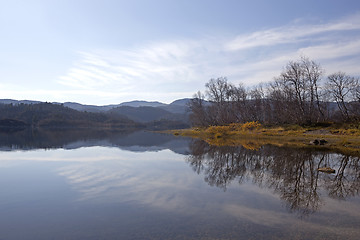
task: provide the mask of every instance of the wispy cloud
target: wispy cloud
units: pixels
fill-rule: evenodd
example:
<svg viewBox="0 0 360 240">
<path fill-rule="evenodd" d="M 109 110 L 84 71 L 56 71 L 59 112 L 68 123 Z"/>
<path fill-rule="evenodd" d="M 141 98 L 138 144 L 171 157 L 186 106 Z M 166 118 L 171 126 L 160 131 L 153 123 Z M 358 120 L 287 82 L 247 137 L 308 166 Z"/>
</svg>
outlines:
<svg viewBox="0 0 360 240">
<path fill-rule="evenodd" d="M 352 30 L 360 30 L 360 15 L 358 14 L 341 20 L 336 22 L 324 24 L 310 25 L 293 25 L 259 31 L 247 34 L 240 35 L 226 44 L 225 47 L 228 50 L 239 50 L 252 48 L 262 46 L 269 46 L 288 43 L 292 43 L 306 40 L 308 37 L 312 36 L 312 39 L 318 40 L 319 36 L 313 36 L 315 35 L 327 33 L 332 32 L 340 32 Z"/>
<path fill-rule="evenodd" d="M 204 85 L 211 77 L 226 76 L 234 83 L 242 82 L 248 85 L 271 80 L 280 73 L 283 67 L 288 61 L 297 59 L 301 56 L 305 55 L 318 62 L 329 72 L 342 70 L 355 75 L 360 75 L 358 64 L 360 56 L 360 13 L 337 21 L 312 25 L 295 23 L 288 25 L 235 36 L 231 38 L 221 38 L 213 37 L 198 39 L 190 39 L 156 42 L 150 43 L 129 49 L 106 49 L 94 51 L 80 52 L 78 61 L 62 76 L 58 78 L 58 83 L 74 91 L 82 91 L 86 93 L 99 93 L 100 97 L 106 95 L 111 99 L 113 103 L 133 99 L 158 100 L 168 102 L 180 97 L 189 97 L 198 90 L 203 90 Z M 338 69 L 341 65 L 342 69 Z"/>
<path fill-rule="evenodd" d="M 208 54 L 207 51 L 212 51 L 208 43 L 204 46 L 202 41 L 198 42 L 185 40 L 183 41 L 176 41 L 150 44 L 141 47 L 128 50 L 102 50 L 79 53 L 80 58 L 71 69 L 69 69 L 66 75 L 59 77 L 58 83 L 71 88 L 87 90 L 101 89 L 107 92 L 116 92 L 120 95 L 127 95 L 131 92 L 134 98 L 141 98 L 144 94 L 148 97 L 148 92 L 152 94 L 155 100 L 157 96 L 166 95 L 177 97 L 188 97 L 189 92 L 194 92 L 192 82 L 202 81 L 208 77 L 203 75 L 204 68 L 209 69 L 206 65 L 207 57 L 215 54 Z M 201 87 L 201 84 L 195 87 Z"/>
</svg>

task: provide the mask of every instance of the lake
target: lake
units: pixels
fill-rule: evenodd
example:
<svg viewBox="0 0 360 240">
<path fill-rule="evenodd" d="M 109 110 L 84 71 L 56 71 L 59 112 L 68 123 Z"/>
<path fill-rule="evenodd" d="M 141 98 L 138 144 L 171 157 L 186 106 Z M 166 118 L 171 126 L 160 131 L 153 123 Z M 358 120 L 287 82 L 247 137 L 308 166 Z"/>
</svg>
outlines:
<svg viewBox="0 0 360 240">
<path fill-rule="evenodd" d="M 86 131 L 64 131 L 29 130 L 0 133 L 0 240 L 24 239 L 213 239 L 359 239 L 360 231 L 360 157 L 349 156 L 313 149 L 282 148 L 273 146 L 257 146 L 251 143 L 247 146 L 229 147 L 210 146 L 203 141 L 163 134 L 147 132 L 116 132 L 96 130 Z M 336 169 L 335 175 L 316 171 L 320 167 L 326 166 Z"/>
</svg>

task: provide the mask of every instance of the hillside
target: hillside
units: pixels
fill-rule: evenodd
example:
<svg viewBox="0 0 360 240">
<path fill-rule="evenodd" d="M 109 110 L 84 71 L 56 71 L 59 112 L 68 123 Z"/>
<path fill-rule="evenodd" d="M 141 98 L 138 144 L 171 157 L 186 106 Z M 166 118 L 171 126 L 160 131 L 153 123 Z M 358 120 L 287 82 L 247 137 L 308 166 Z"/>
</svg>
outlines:
<svg viewBox="0 0 360 240">
<path fill-rule="evenodd" d="M 100 106 L 92 105 L 84 105 L 79 103 L 71 102 L 65 102 L 63 105 L 66 107 L 79 111 L 90 112 L 96 113 L 105 112 L 109 110 L 115 106 L 115 105 Z M 58 103 L 56 104 L 60 104 L 62 103 Z"/>
<path fill-rule="evenodd" d="M 118 104 L 103 105 L 103 106 L 92 105 L 82 104 L 74 102 L 67 102 L 63 103 L 55 102 L 51 103 L 61 105 L 80 111 L 94 112 L 96 113 L 101 112 L 105 112 L 115 108 L 123 106 L 136 107 L 148 107 L 161 108 L 173 113 L 185 113 L 187 109 L 190 99 L 186 98 L 184 99 L 180 99 L 176 100 L 169 104 L 167 104 L 155 101 L 143 101 L 137 100 L 133 101 L 125 102 Z M 0 100 L 0 104 L 11 104 L 15 105 L 24 104 L 32 104 L 43 103 L 39 101 L 25 100 L 1 99 Z"/>
<path fill-rule="evenodd" d="M 122 106 L 109 110 L 108 113 L 113 116 L 125 116 L 133 121 L 141 123 L 146 125 L 150 129 L 156 130 L 173 129 L 186 128 L 190 127 L 187 114 L 180 114 L 172 113 L 161 108 L 157 107 L 138 107 Z"/>
<path fill-rule="evenodd" d="M 0 111 L 5 113 L 1 115 L 0 119 L 8 118 L 22 121 L 32 126 L 45 126 L 45 125 L 62 127 L 72 125 L 76 126 L 81 125 L 116 125 L 119 121 L 122 122 L 136 122 L 146 126 L 151 129 L 185 128 L 189 126 L 189 118 L 188 103 L 191 99 L 180 99 L 168 104 L 159 102 L 137 101 L 139 100 L 103 106 L 81 104 L 75 102 L 55 103 L 45 103 L 37 101 L 24 100 L 0 99 Z M 50 105 L 52 110 L 48 109 Z M 58 116 L 54 115 L 61 114 Z"/>
<path fill-rule="evenodd" d="M 120 106 L 124 106 L 137 107 L 162 107 L 168 105 L 163 103 L 155 101 L 147 102 L 149 101 L 144 101 L 134 100 L 136 101 L 124 102 L 118 105 Z"/>
<path fill-rule="evenodd" d="M 187 99 L 182 99 L 176 100 L 171 103 L 167 105 L 159 107 L 169 112 L 177 114 L 188 114 L 189 110 L 188 104 L 191 99 L 185 98 Z"/>
<path fill-rule="evenodd" d="M 83 128 L 94 127 L 127 128 L 140 128 L 144 126 L 122 116 L 111 116 L 106 114 L 82 112 L 57 104 L 45 103 L 25 104 L 21 103 L 16 105 L 6 104 L 0 104 L 1 119 L 9 119 L 6 123 L 14 123 L 14 121 L 9 121 L 10 120 L 14 120 L 23 122 L 26 125 L 34 127 L 48 127 L 57 128 L 61 127 L 70 128 L 79 127 Z"/>
<path fill-rule="evenodd" d="M 120 116 L 118 115 L 126 116 L 134 121 L 139 122 L 149 122 L 171 117 L 172 113 L 169 112 L 163 109 L 154 107 L 138 107 L 123 106 L 108 110 L 109 114 Z"/>
</svg>

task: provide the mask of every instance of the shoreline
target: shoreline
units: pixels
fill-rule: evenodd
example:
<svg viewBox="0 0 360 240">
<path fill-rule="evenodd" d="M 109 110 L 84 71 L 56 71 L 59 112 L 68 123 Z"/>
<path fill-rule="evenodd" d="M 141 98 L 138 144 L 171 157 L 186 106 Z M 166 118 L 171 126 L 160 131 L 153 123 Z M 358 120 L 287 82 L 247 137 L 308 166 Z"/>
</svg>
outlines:
<svg viewBox="0 0 360 240">
<path fill-rule="evenodd" d="M 174 130 L 165 131 L 176 136 L 182 136 L 196 138 L 203 140 L 211 145 L 222 146 L 242 146 L 249 149 L 256 150 L 265 145 L 270 145 L 301 148 L 312 148 L 320 150 L 329 151 L 350 155 L 360 156 L 360 130 L 337 129 L 321 128 L 311 129 L 307 128 L 295 129 L 286 129 L 282 127 L 270 128 L 264 128 L 244 130 L 239 130 L 235 129 L 231 126 L 213 126 L 206 128 L 197 128 Z M 320 140 L 325 140 L 325 141 L 320 144 Z"/>
</svg>

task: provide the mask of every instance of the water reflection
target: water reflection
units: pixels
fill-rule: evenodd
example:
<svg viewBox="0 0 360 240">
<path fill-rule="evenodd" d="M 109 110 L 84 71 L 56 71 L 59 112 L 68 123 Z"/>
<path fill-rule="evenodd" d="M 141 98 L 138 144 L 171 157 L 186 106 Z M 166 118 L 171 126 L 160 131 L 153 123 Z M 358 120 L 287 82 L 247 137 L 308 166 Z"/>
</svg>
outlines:
<svg viewBox="0 0 360 240">
<path fill-rule="evenodd" d="M 285 203 L 289 210 L 304 215 L 316 212 L 322 206 L 322 201 L 321 194 L 325 194 L 332 198 L 337 199 L 344 200 L 359 194 L 360 184 L 360 164 L 359 157 L 352 156 L 348 156 L 311 149 L 305 149 L 283 148 L 271 146 L 264 146 L 256 151 L 247 149 L 243 147 L 224 146 L 226 147 L 211 146 L 202 141 L 194 140 L 190 147 L 191 155 L 187 156 L 187 161 L 196 173 L 205 175 L 204 179 L 209 185 L 218 187 L 226 190 L 229 185 L 234 182 L 241 184 L 245 181 L 251 181 L 261 187 L 265 187 L 273 190 Z M 336 174 L 328 174 L 320 172 L 316 169 L 327 166 L 336 170 Z"/>
<path fill-rule="evenodd" d="M 214 147 L 202 142 L 167 135 L 144 132 L 121 133 L 94 130 L 93 132 L 42 132 L 7 134 L 0 134 L 0 186 L 1 193 L 0 206 L 0 239 L 229 239 L 357 239 L 360 233 L 359 198 L 350 198 L 359 194 L 359 158 L 312 150 L 279 148 L 268 146 L 258 148 L 254 151 L 240 147 Z M 328 166 L 337 169 L 336 174 L 330 175 L 319 172 L 315 169 L 322 166 Z M 285 209 L 284 202 L 293 212 L 308 216 L 301 219 Z M 337 199 L 348 199 L 341 202 Z M 26 151 L 13 151 L 21 149 Z"/>
<path fill-rule="evenodd" d="M 101 129 L 34 129 L 28 128 L 23 130 L 14 132 L 4 131 L 0 131 L 0 151 L 7 151 L 45 149 L 77 149 L 83 147 L 103 146 L 104 147 L 117 147 L 121 149 L 135 152 L 154 151 L 169 149 L 176 153 L 184 154 L 188 154 L 188 140 L 183 138 L 174 138 L 173 136 L 166 134 L 162 134 L 145 131 L 121 131 Z"/>
</svg>

